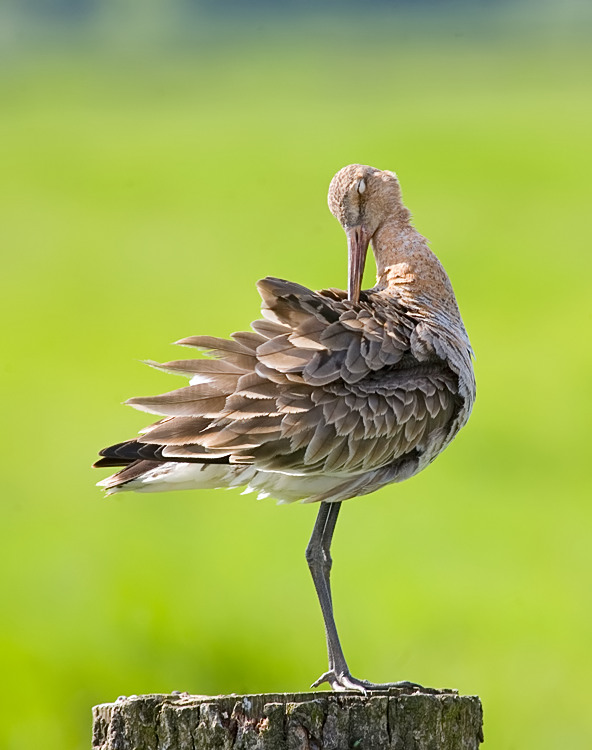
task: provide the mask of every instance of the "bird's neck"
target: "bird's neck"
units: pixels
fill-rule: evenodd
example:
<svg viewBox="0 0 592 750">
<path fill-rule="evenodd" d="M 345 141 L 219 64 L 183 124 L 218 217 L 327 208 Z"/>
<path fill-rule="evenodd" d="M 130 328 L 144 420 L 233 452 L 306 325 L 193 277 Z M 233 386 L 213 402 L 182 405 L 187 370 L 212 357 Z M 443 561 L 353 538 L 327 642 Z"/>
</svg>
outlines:
<svg viewBox="0 0 592 750">
<path fill-rule="evenodd" d="M 377 290 L 386 295 L 396 296 L 400 301 L 410 304 L 427 302 L 455 316 L 459 315 L 458 308 L 451 284 L 445 271 L 435 254 L 429 248 L 426 239 L 406 220 L 394 219 L 383 224 L 375 233 L 372 239 L 372 245 L 377 267 Z"/>
</svg>

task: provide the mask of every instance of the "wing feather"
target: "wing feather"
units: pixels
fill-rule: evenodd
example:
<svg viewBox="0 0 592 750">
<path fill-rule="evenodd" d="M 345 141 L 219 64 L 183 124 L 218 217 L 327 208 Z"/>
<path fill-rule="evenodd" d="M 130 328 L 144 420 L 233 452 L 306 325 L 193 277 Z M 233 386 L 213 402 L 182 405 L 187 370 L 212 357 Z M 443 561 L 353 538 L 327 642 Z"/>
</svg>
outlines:
<svg viewBox="0 0 592 750">
<path fill-rule="evenodd" d="M 457 372 L 441 357 L 442 342 L 433 342 L 425 328 L 395 302 L 372 293 L 364 293 L 356 306 L 339 290 L 312 291 L 303 286 L 271 277 L 258 282 L 264 319 L 252 323 L 253 332 L 234 332 L 230 340 L 209 336 L 191 336 L 176 343 L 206 350 L 210 359 L 175 360 L 162 364 L 148 362 L 152 367 L 190 377 L 191 385 L 157 396 L 130 399 L 127 403 L 139 409 L 167 417 L 146 429 L 131 448 L 121 447 L 101 460 L 131 462 L 108 486 L 116 487 L 140 475 L 138 464 L 151 468 L 160 461 L 189 461 L 251 463 L 256 470 L 306 476 L 331 475 L 349 477 L 344 485 L 335 478 L 331 490 L 313 495 L 315 499 L 343 497 L 346 485 L 356 495 L 413 472 L 422 454 L 433 449 L 432 443 L 445 444 L 462 403 Z M 256 486 L 266 493 L 264 483 Z"/>
</svg>

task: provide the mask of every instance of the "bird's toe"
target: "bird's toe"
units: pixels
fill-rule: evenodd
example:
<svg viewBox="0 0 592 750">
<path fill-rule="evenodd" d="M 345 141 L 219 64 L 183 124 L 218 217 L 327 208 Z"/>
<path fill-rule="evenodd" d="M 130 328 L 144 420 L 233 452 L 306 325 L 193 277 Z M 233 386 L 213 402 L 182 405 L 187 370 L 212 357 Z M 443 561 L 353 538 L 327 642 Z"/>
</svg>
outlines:
<svg viewBox="0 0 592 750">
<path fill-rule="evenodd" d="M 374 683 L 367 680 L 360 680 L 354 677 L 348 672 L 337 673 L 331 669 L 322 675 L 312 684 L 311 688 L 316 688 L 324 683 L 328 683 L 332 690 L 339 692 L 352 691 L 360 693 L 365 695 L 370 692 L 387 692 L 392 689 L 407 693 L 420 692 L 433 693 L 442 692 L 433 688 L 427 688 L 417 683 L 406 681 L 401 681 L 385 683 Z"/>
</svg>

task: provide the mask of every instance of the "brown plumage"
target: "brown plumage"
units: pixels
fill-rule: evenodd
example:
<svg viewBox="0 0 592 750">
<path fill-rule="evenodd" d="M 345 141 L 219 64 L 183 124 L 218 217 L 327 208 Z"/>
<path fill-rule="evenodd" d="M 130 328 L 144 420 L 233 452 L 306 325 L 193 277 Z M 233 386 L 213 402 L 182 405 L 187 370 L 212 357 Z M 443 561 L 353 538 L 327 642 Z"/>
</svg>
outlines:
<svg viewBox="0 0 592 750">
<path fill-rule="evenodd" d="M 191 378 L 189 385 L 158 396 L 129 399 L 133 407 L 165 417 L 135 439 L 104 449 L 96 466 L 125 466 L 122 470 L 99 483 L 110 492 L 243 486 L 281 501 L 323 502 L 308 553 L 327 628 L 330 668 L 324 678 L 335 688 L 373 689 L 377 686 L 350 677 L 332 622 L 328 573 L 314 557 L 326 559 L 340 501 L 368 493 L 419 472 L 442 451 L 468 419 L 475 395 L 471 350 L 449 279 L 423 237 L 412 226 L 394 173 L 352 164 L 334 176 L 329 192 L 329 207 L 347 232 L 349 251 L 349 293 L 334 289 L 315 292 L 298 284 L 270 277 L 258 282 L 263 318 L 252 323 L 253 332 L 234 333 L 231 340 L 195 335 L 176 343 L 205 350 L 211 359 L 190 359 L 149 365 Z M 377 269 L 375 288 L 362 292 L 360 286 L 368 242 L 372 243 Z"/>
</svg>

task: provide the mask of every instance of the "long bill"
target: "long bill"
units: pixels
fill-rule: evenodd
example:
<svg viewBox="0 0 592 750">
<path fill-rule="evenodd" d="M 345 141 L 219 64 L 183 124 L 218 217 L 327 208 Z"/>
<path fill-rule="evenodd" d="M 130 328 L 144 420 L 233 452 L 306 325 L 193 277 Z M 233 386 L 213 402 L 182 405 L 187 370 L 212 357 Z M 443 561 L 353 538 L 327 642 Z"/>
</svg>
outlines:
<svg viewBox="0 0 592 750">
<path fill-rule="evenodd" d="M 348 298 L 355 303 L 359 302 L 363 275 L 369 242 L 370 238 L 362 225 L 359 225 L 348 228 L 346 231 L 348 246 Z"/>
</svg>

